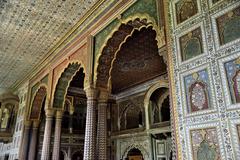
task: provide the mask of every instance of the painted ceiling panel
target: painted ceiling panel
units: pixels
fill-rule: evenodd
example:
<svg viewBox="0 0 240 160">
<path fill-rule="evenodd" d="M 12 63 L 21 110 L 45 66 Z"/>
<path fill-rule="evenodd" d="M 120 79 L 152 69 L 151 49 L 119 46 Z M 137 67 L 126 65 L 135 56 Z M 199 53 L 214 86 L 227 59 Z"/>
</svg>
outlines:
<svg viewBox="0 0 240 160">
<path fill-rule="evenodd" d="M 98 0 L 34 0 L 0 0 L 0 89 L 9 88 L 20 79 L 24 78 L 30 70 L 40 62 L 43 58 L 58 42 L 84 15 Z"/>
</svg>

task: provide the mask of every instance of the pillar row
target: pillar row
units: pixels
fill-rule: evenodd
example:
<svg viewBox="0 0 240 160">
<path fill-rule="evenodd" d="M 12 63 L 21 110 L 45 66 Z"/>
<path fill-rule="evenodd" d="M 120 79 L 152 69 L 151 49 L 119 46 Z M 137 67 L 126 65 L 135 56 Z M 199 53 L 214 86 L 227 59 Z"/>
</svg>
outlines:
<svg viewBox="0 0 240 160">
<path fill-rule="evenodd" d="M 96 146 L 96 116 L 97 98 L 98 92 L 96 89 L 92 88 L 88 88 L 84 91 L 86 91 L 87 101 L 87 106 L 86 125 L 85 133 L 84 148 L 84 160 L 95 160 L 96 152 L 95 148 Z"/>
<path fill-rule="evenodd" d="M 49 160 L 50 145 L 51 137 L 52 123 L 54 112 L 54 110 L 50 109 L 46 109 L 45 114 L 46 112 L 46 120 L 45 125 L 44 136 L 42 150 L 41 160 Z"/>
</svg>

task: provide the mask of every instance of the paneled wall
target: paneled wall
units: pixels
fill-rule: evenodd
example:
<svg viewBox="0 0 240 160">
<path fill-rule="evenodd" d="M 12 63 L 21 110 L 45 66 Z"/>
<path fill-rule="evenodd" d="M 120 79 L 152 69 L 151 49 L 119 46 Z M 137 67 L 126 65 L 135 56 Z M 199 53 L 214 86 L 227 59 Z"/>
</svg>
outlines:
<svg viewBox="0 0 240 160">
<path fill-rule="evenodd" d="M 240 105 L 240 27 L 240 0 L 171 0 L 169 3 L 170 27 L 172 47 L 172 64 L 175 75 L 171 75 L 175 82 L 176 95 L 176 109 L 179 116 L 174 120 L 178 125 L 176 137 L 180 146 L 178 156 L 182 159 L 191 159 L 196 160 L 209 159 L 213 160 L 240 159 L 239 136 L 239 131 L 240 117 L 239 113 Z"/>
</svg>

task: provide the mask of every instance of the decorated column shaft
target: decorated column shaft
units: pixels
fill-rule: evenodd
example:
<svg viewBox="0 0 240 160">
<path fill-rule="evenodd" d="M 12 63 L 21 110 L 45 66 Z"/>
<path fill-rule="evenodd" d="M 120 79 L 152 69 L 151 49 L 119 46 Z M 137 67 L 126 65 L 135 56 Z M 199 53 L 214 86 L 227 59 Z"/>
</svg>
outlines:
<svg viewBox="0 0 240 160">
<path fill-rule="evenodd" d="M 100 95 L 98 102 L 98 118 L 97 135 L 97 151 L 98 155 L 97 155 L 99 160 L 107 160 L 107 114 L 108 96 L 108 92 L 106 91 L 102 91 L 101 90 Z"/>
<path fill-rule="evenodd" d="M 63 112 L 59 110 L 56 113 L 55 131 L 54 138 L 54 142 L 53 151 L 52 160 L 59 160 L 60 147 L 61 143 L 60 144 L 61 140 L 61 130 L 62 116 Z"/>
<path fill-rule="evenodd" d="M 28 150 L 29 136 L 31 124 L 31 121 L 26 121 L 24 125 L 24 130 L 22 144 L 21 148 L 20 159 L 24 160 L 27 159 L 28 154 Z"/>
<path fill-rule="evenodd" d="M 37 139 L 38 135 L 39 121 L 34 121 L 33 124 L 31 138 L 29 150 L 28 159 L 30 160 L 34 160 L 36 155 Z"/>
<path fill-rule="evenodd" d="M 41 160 L 48 160 L 49 158 L 50 147 L 51 135 L 52 123 L 54 112 L 55 111 L 51 109 L 47 109 L 46 112 L 46 121 L 44 135 L 42 150 Z"/>
<path fill-rule="evenodd" d="M 86 126 L 85 133 L 84 150 L 84 160 L 95 160 L 96 153 L 95 149 L 96 145 L 96 116 L 97 98 L 98 92 L 96 89 L 92 88 L 88 88 L 86 89 L 87 101 L 87 109 Z"/>
</svg>

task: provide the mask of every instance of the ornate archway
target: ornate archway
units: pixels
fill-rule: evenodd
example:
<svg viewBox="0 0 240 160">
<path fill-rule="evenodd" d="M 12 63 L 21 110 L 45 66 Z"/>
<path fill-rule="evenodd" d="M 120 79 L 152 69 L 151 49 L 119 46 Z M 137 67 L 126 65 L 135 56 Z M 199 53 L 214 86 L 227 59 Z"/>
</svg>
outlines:
<svg viewBox="0 0 240 160">
<path fill-rule="evenodd" d="M 45 100 L 47 93 L 47 86 L 43 84 L 42 84 L 37 90 L 34 97 L 32 102 L 31 109 L 29 117 L 32 120 L 39 120 L 40 117 L 43 104 L 45 101 Z"/>
<path fill-rule="evenodd" d="M 154 20 L 148 16 L 136 16 L 138 15 L 131 17 L 124 21 L 119 26 L 114 29 L 116 31 L 112 34 L 111 38 L 107 39 L 106 43 L 105 44 L 100 50 L 100 55 L 97 59 L 97 64 L 95 68 L 94 79 L 95 85 L 98 87 L 107 89 L 111 89 L 111 72 L 114 60 L 116 59 L 116 56 L 119 51 L 128 38 L 131 37 L 134 32 L 134 31 L 138 30 L 139 31 L 143 28 L 149 28 L 151 27 L 156 33 L 156 37 L 157 43 L 159 48 L 163 46 L 165 44 L 164 37 L 164 29 L 159 30 Z M 143 17 L 141 18 L 138 17 Z"/>
<path fill-rule="evenodd" d="M 65 101 L 66 93 L 67 95 L 67 90 L 73 78 L 76 74 L 81 68 L 84 70 L 84 66 L 83 68 L 80 63 L 76 62 L 75 63 L 73 62 L 74 63 L 69 63 L 67 67 L 64 70 L 59 78 L 54 91 L 53 108 L 59 108 L 63 109 Z"/>
</svg>

